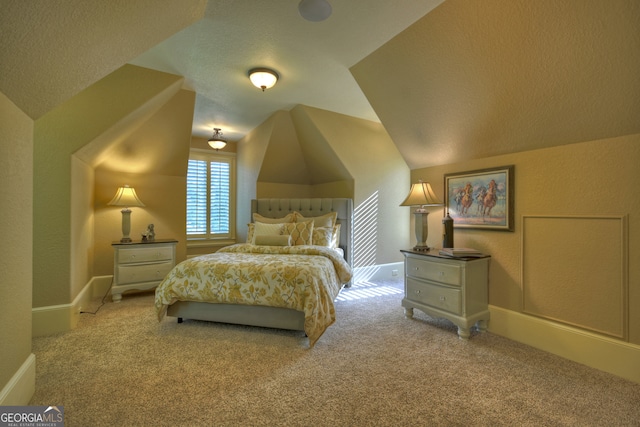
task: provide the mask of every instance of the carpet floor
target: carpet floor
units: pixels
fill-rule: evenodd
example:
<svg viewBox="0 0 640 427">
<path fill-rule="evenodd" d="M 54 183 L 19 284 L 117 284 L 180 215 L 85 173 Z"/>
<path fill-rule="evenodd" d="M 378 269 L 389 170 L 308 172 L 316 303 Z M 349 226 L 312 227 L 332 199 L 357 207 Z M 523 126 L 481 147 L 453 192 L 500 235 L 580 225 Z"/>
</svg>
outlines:
<svg viewBox="0 0 640 427">
<path fill-rule="evenodd" d="M 33 351 L 36 356 L 36 391 L 30 405 L 63 405 L 66 426 L 386 426 L 412 425 L 429 426 L 640 426 L 640 385 L 489 333 L 473 332 L 470 341 L 459 340 L 454 326 L 445 320 L 434 320 L 416 309 L 414 319 L 406 319 L 401 306 L 402 280 L 360 283 L 342 292 L 336 304 L 337 319 L 311 350 L 302 332 L 193 321 L 178 324 L 173 317 L 158 323 L 153 306 L 153 293 L 127 294 L 119 304 L 108 302 L 94 314 L 82 314 L 79 327 L 67 333 L 33 339 Z"/>
</svg>

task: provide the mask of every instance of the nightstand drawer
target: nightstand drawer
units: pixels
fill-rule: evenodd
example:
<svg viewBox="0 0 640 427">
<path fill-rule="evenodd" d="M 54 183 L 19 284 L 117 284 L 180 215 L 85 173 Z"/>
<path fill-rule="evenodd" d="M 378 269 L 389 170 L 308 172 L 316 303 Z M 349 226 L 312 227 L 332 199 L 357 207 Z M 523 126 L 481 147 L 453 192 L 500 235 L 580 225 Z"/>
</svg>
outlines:
<svg viewBox="0 0 640 427">
<path fill-rule="evenodd" d="M 413 277 L 435 281 L 452 285 L 461 286 L 461 268 L 457 265 L 452 265 L 441 262 L 432 262 L 422 259 L 418 259 L 411 257 L 406 257 L 406 266 L 407 268 L 406 275 Z"/>
<path fill-rule="evenodd" d="M 169 272 L 173 267 L 173 261 L 168 261 L 166 262 L 161 262 L 152 264 L 138 265 L 123 265 L 117 267 L 118 280 L 118 284 L 121 285 L 132 283 L 157 281 L 161 281 Z"/>
<path fill-rule="evenodd" d="M 461 290 L 423 283 L 407 277 L 406 288 L 406 297 L 411 300 L 456 314 L 462 314 L 462 305 Z"/>
<path fill-rule="evenodd" d="M 118 250 L 118 257 L 116 261 L 117 263 L 122 264 L 144 262 L 167 260 L 173 260 L 173 246 L 165 246 L 167 247 L 130 248 L 126 248 Z"/>
</svg>

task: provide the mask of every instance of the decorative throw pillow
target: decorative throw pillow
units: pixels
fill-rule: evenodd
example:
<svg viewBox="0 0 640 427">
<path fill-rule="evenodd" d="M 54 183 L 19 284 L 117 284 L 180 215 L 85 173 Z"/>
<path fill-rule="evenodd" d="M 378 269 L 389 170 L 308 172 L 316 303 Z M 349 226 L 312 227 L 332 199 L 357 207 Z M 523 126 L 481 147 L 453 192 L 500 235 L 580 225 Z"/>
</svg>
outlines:
<svg viewBox="0 0 640 427">
<path fill-rule="evenodd" d="M 332 238 L 330 247 L 333 248 L 338 248 L 340 244 L 341 227 L 341 223 L 337 223 L 333 228 Z"/>
<path fill-rule="evenodd" d="M 328 227 L 315 227 L 314 225 L 312 244 L 319 246 L 331 247 L 333 236 L 333 229 Z"/>
<path fill-rule="evenodd" d="M 305 217 L 301 214 L 296 211 L 294 213 L 296 222 L 300 222 L 309 220 L 313 220 L 314 224 L 314 227 L 328 227 L 330 228 L 335 226 L 337 219 L 337 212 L 330 212 L 326 214 L 320 216 L 312 217 Z"/>
<path fill-rule="evenodd" d="M 252 243 L 253 241 L 254 234 L 255 228 L 254 223 L 249 223 L 247 224 L 248 228 L 247 239 L 246 243 Z"/>
<path fill-rule="evenodd" d="M 255 245 L 274 246 L 291 246 L 291 235 L 256 235 L 255 240 Z"/>
<path fill-rule="evenodd" d="M 285 216 L 281 218 L 273 218 L 265 217 L 257 213 L 253 213 L 253 221 L 255 222 L 268 223 L 272 224 L 277 223 L 288 223 L 295 222 L 294 215 L 293 213 L 288 214 Z"/>
<path fill-rule="evenodd" d="M 291 236 L 292 245 L 311 245 L 312 243 L 313 231 L 314 225 L 313 221 L 306 221 L 304 222 L 289 223 L 284 225 L 283 233 Z"/>
<path fill-rule="evenodd" d="M 284 224 L 280 223 L 272 224 L 257 222 L 254 225 L 254 229 L 253 238 L 251 242 L 252 244 L 256 244 L 255 242 L 256 236 L 261 235 L 279 235 L 283 234 L 283 228 Z"/>
</svg>

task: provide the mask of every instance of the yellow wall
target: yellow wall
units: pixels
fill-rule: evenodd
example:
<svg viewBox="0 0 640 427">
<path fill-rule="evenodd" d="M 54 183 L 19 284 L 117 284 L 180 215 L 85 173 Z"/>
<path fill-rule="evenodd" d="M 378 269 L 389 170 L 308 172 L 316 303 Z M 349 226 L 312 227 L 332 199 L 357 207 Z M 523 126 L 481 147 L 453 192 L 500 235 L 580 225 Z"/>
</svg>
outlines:
<svg viewBox="0 0 640 427">
<path fill-rule="evenodd" d="M 111 147 L 111 155 L 95 167 L 95 197 L 93 206 L 95 217 L 95 251 L 94 276 L 113 275 L 113 249 L 110 244 L 121 239 L 121 208 L 106 205 L 116 193 L 117 188 L 125 184 L 132 186 L 145 206 L 131 208 L 131 238 L 138 241 L 149 224 L 154 223 L 157 239 L 177 239 L 176 257 L 179 262 L 186 258 L 186 176 L 190 144 L 195 92 L 180 90 L 163 104 L 154 114 L 139 125 L 136 130 Z"/>
<path fill-rule="evenodd" d="M 33 189 L 33 122 L 0 91 L 0 198 L 2 202 L 0 221 L 0 231 L 5 247 L 0 262 L 0 285 L 3 295 L 0 299 L 0 336 L 0 385 L 6 385 L 24 364 L 31 353 L 31 334 L 32 324 L 31 315 L 32 285 L 33 205 L 32 201 Z M 8 400 L 0 404 L 24 404 L 26 401 Z M 35 379 L 30 386 L 35 387 Z M 28 400 L 29 396 L 22 396 Z"/>
<path fill-rule="evenodd" d="M 492 255 L 490 278 L 490 304 L 521 313 L 524 301 L 522 276 L 523 254 L 523 230 L 522 217 L 534 215 L 549 216 L 587 216 L 596 217 L 627 216 L 628 230 L 625 237 L 628 263 L 628 291 L 624 291 L 624 308 L 628 307 L 628 312 L 611 311 L 609 302 L 619 296 L 613 295 L 597 304 L 584 299 L 581 293 L 598 294 L 603 287 L 619 289 L 621 265 L 606 262 L 609 254 L 597 255 L 603 247 L 618 247 L 622 237 L 617 233 L 603 239 L 599 230 L 571 236 L 570 245 L 575 246 L 572 252 L 558 254 L 559 262 L 551 262 L 547 269 L 538 273 L 548 281 L 548 286 L 574 290 L 568 295 L 559 295 L 566 300 L 554 302 L 568 307 L 557 321 L 566 322 L 577 312 L 588 312 L 589 323 L 586 327 L 591 330 L 594 324 L 610 330 L 606 325 L 610 321 L 628 322 L 628 341 L 640 345 L 640 264 L 636 262 L 640 255 L 640 200 L 635 196 L 640 176 L 637 168 L 640 163 L 640 134 L 593 141 L 494 157 L 447 165 L 413 170 L 411 174 L 414 179 L 421 178 L 429 180 L 437 193 L 444 194 L 444 174 L 513 164 L 515 168 L 515 231 L 508 232 L 462 229 L 455 229 L 454 237 L 455 245 L 473 247 Z M 576 284 L 564 275 L 568 269 L 581 267 L 581 258 L 599 262 L 598 270 L 615 283 L 586 279 Z M 430 226 L 441 227 L 441 215 L 431 215 Z M 533 248 L 537 251 L 550 251 L 554 249 L 552 241 L 550 247 Z M 619 314 L 628 318 L 621 320 Z"/>
<path fill-rule="evenodd" d="M 70 270 L 71 278 L 70 283 L 71 295 L 75 296 L 79 294 L 90 278 L 94 276 L 94 262 L 95 258 L 94 212 L 93 204 L 94 198 L 94 171 L 92 167 L 75 156 L 71 156 L 71 176 L 70 233 Z"/>
<path fill-rule="evenodd" d="M 34 235 L 33 304 L 38 307 L 70 303 L 76 296 L 77 289 L 71 288 L 71 221 L 72 155 L 77 155 L 90 166 L 95 159 L 112 155 L 113 151 L 99 149 L 104 146 L 112 146 L 135 130 L 139 124 L 151 116 L 180 88 L 181 77 L 126 65 L 36 121 L 34 132 L 34 167 L 37 172 L 34 176 Z M 82 191 L 93 191 L 81 182 Z M 92 262 L 75 259 L 74 263 Z M 79 213 L 80 217 L 85 218 L 87 213 Z M 88 282 L 90 277 L 86 276 L 83 281 Z M 84 260 L 89 254 L 81 254 Z"/>
<path fill-rule="evenodd" d="M 323 138 L 353 178 L 354 192 L 354 265 L 357 267 L 401 261 L 400 249 L 408 247 L 409 241 L 406 232 L 409 226 L 408 208 L 399 206 L 409 190 L 408 168 L 393 142 L 381 124 L 304 106 L 298 106 L 292 111 L 303 141 L 315 144 Z M 312 145 L 307 148 L 310 152 L 316 148 Z M 374 222 L 373 228 L 366 227 Z M 325 164 L 328 169 L 332 164 Z"/>
<path fill-rule="evenodd" d="M 348 197 L 354 199 L 354 265 L 358 267 L 401 261 L 400 249 L 409 246 L 409 240 L 405 232 L 409 224 L 407 209 L 399 206 L 409 189 L 408 168 L 381 124 L 301 105 L 288 112 L 279 111 L 239 142 L 238 173 L 238 240 L 246 239 L 246 224 L 249 219 L 249 202 L 251 198 L 306 197 Z M 268 155 L 277 153 L 279 157 L 277 169 L 267 162 Z M 371 223 L 376 224 L 370 229 L 365 227 Z M 293 169 L 297 171 L 292 174 L 288 173 Z"/>
</svg>

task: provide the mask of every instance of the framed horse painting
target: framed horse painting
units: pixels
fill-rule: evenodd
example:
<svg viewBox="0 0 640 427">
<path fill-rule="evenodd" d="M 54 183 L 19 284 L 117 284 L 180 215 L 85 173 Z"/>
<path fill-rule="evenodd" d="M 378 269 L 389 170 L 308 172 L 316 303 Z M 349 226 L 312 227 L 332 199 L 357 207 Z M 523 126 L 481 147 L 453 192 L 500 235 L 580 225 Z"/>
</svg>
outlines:
<svg viewBox="0 0 640 427">
<path fill-rule="evenodd" d="M 444 175 L 445 205 L 447 211 L 453 220 L 455 228 L 470 228 L 509 231 L 513 231 L 514 200 L 513 179 L 514 165 L 503 167 L 448 174 Z"/>
</svg>

